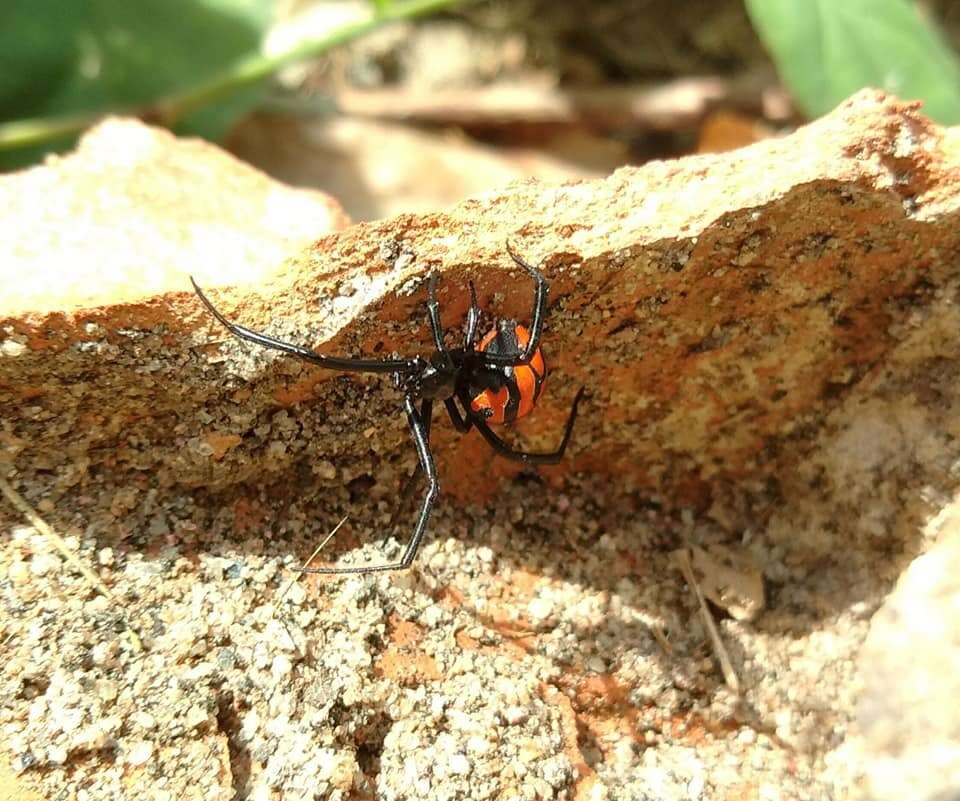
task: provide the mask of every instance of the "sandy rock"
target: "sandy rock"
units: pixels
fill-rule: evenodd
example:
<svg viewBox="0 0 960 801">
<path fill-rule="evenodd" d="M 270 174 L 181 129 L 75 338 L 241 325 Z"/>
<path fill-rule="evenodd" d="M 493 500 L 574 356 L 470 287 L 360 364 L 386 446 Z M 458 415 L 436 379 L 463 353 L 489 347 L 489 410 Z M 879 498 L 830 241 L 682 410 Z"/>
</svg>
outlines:
<svg viewBox="0 0 960 801">
<path fill-rule="evenodd" d="M 47 316 L 85 312 L 81 340 L 96 334 L 98 317 L 112 312 L 113 321 L 103 323 L 110 332 L 122 324 L 123 315 L 132 313 L 131 323 L 150 315 L 144 304 L 162 293 L 180 290 L 185 272 L 201 277 L 232 276 L 254 281 L 274 270 L 285 258 L 324 234 L 344 227 L 349 221 L 337 202 L 322 193 L 285 187 L 205 141 L 176 138 L 168 132 L 131 119 L 110 119 L 90 130 L 70 156 L 50 156 L 45 164 L 0 179 L 0 260 L 4 289 L 0 302 L 0 318 L 24 318 L 38 323 Z M 3 337 L 1 354 L 6 358 L 22 355 L 17 338 Z"/>
<path fill-rule="evenodd" d="M 857 731 L 861 738 L 858 760 L 863 766 L 868 796 L 877 800 L 928 801 L 955 796 L 960 786 L 960 715 L 955 704 L 948 700 L 960 697 L 960 508 L 954 503 L 935 524 L 939 538 L 934 546 L 910 565 L 894 591 L 874 617 L 859 660 L 865 687 L 858 708 Z"/>
<path fill-rule="evenodd" d="M 557 186 L 523 183 L 461 203 L 447 212 L 364 224 L 318 241 L 277 277 L 263 277 L 280 260 L 258 251 L 231 254 L 232 270 L 200 269 L 196 258 L 180 257 L 181 243 L 198 224 L 149 192 L 111 215 L 114 231 L 139 231 L 143 217 L 164 217 L 177 256 L 160 257 L 168 272 L 149 301 L 132 305 L 114 282 L 86 283 L 82 301 L 18 290 L 5 298 L 4 338 L 28 349 L 0 361 L 1 401 L 15 411 L 7 436 L 19 471 L 49 471 L 62 492 L 91 468 L 149 475 L 151 484 L 222 486 L 268 473 L 279 474 L 316 455 L 337 455 L 341 481 L 394 470 L 394 459 L 412 452 L 387 381 L 333 381 L 334 375 L 236 343 L 201 309 L 185 278 L 194 269 L 223 311 L 247 325 L 333 353 L 380 355 L 428 351 L 422 281 L 430 270 L 440 271 L 445 324 L 456 329 L 464 319 L 466 279 L 474 279 L 486 311 L 526 320 L 531 306 L 529 280 L 509 267 L 504 241 L 541 265 L 551 282 L 552 309 L 545 327 L 550 386 L 537 412 L 516 427 L 527 447 L 551 447 L 578 385 L 590 390 L 567 462 L 554 471 L 604 471 L 669 502 L 706 509 L 718 484 L 770 476 L 805 447 L 829 410 L 884 361 L 905 330 L 957 270 L 960 243 L 957 144 L 910 105 L 866 91 L 797 133 L 731 153 L 622 169 L 606 179 Z M 90 191 L 85 176 L 100 163 L 105 128 L 62 165 L 4 179 L 26 207 Z M 20 226 L 31 253 L 45 253 L 64 238 L 111 251 L 64 214 L 58 229 Z M 494 459 L 477 435 L 458 445 L 457 459 L 502 476 L 517 469 Z M 32 271 L 36 286 L 58 286 L 59 260 L 31 261 L 29 256 L 4 258 L 4 270 Z M 211 181 L 191 194 L 191 209 L 207 208 L 207 218 L 242 189 Z M 470 472 L 445 469 L 444 490 L 462 495 L 483 490 Z M 98 194 L 108 196 L 129 185 L 129 174 L 100 170 Z M 139 284 L 146 245 L 116 273 Z M 176 185 L 180 173 L 159 163 L 149 184 Z M 446 425 L 437 426 L 440 453 L 451 436 Z M 134 138 L 152 136 L 137 126 Z"/>
</svg>

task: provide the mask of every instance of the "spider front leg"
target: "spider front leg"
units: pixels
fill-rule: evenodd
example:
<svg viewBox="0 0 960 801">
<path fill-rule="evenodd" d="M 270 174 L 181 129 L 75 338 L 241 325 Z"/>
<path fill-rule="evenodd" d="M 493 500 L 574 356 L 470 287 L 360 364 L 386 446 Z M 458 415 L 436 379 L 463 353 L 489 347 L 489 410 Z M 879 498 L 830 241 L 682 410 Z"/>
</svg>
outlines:
<svg viewBox="0 0 960 801">
<path fill-rule="evenodd" d="M 410 395 L 404 397 L 404 407 L 411 430 L 418 455 L 419 465 L 426 475 L 428 486 L 416 526 L 400 560 L 389 564 L 348 567 L 322 568 L 300 568 L 298 572 L 325 574 L 363 574 L 384 572 L 408 568 L 414 559 L 424 536 L 432 507 L 439 493 L 439 482 L 433 457 L 429 445 L 429 432 L 432 413 L 432 400 L 424 400 L 420 411 L 418 412 Z"/>
<path fill-rule="evenodd" d="M 431 329 L 435 344 L 436 350 L 441 354 L 445 355 L 447 354 L 439 310 L 439 305 L 436 294 L 436 289 L 438 281 L 438 274 L 434 272 L 429 275 L 427 308 Z"/>
<path fill-rule="evenodd" d="M 213 305 L 192 277 L 191 282 L 198 297 L 213 317 L 219 322 L 233 335 L 239 339 L 287 354 L 324 368 L 343 371 L 384 374 L 416 370 L 419 366 L 416 360 L 369 360 L 326 356 L 300 346 L 280 340 L 231 322 Z"/>
<path fill-rule="evenodd" d="M 471 280 L 468 284 L 471 298 L 471 303 L 468 311 L 467 320 L 467 327 L 464 342 L 464 349 L 470 351 L 474 350 L 476 337 L 481 311 L 479 307 L 474 283 Z"/>
<path fill-rule="evenodd" d="M 575 397 L 565 427 L 563 438 L 558 448 L 550 452 L 527 452 L 515 450 L 495 433 L 480 415 L 471 411 L 469 415 L 471 421 L 491 447 L 500 455 L 513 461 L 531 464 L 555 464 L 561 461 L 571 437 L 578 410 L 578 406 L 585 391 L 585 387 L 581 387 Z M 471 408 L 468 404 L 467 409 Z"/>
<path fill-rule="evenodd" d="M 513 251 L 509 241 L 506 244 L 507 251 L 514 262 L 528 273 L 535 280 L 534 302 L 530 332 L 530 336 L 523 350 L 519 355 L 501 354 L 487 354 L 488 363 L 504 366 L 517 366 L 529 364 L 536 355 L 543 326 L 543 320 L 545 315 L 548 296 L 548 284 L 541 271 L 527 262 Z"/>
</svg>

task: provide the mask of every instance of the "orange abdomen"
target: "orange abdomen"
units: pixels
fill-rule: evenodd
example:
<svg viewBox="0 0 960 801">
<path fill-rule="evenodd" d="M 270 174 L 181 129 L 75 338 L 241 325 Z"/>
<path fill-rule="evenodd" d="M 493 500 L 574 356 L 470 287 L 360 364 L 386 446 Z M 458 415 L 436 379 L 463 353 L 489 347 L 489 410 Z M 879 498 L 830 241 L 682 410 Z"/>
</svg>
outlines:
<svg viewBox="0 0 960 801">
<path fill-rule="evenodd" d="M 472 400 L 471 405 L 472 410 L 485 415 L 487 422 L 502 424 L 511 422 L 530 413 L 533 409 L 542 391 L 546 371 L 542 350 L 538 348 L 529 364 L 504 369 L 512 372 L 506 383 L 499 391 L 485 390 L 476 395 Z M 517 343 L 521 351 L 530 339 L 530 332 L 518 323 L 515 327 Z M 495 341 L 498 332 L 495 328 L 479 342 L 478 350 L 484 352 Z"/>
</svg>

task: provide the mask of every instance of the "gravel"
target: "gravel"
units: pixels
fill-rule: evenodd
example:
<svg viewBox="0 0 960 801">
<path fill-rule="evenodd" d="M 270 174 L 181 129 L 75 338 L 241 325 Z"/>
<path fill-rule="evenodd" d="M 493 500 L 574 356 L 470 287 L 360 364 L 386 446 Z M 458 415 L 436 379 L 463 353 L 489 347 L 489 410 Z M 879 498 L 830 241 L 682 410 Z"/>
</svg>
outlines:
<svg viewBox="0 0 960 801">
<path fill-rule="evenodd" d="M 561 492 L 532 490 L 529 477 L 506 483 L 497 506 L 486 508 L 440 503 L 430 536 L 413 569 L 402 575 L 301 579 L 279 600 L 296 564 L 337 517 L 320 506 L 296 508 L 262 494 L 264 528 L 249 539 L 237 538 L 221 510 L 242 497 L 183 495 L 170 504 L 172 526 L 195 522 L 201 544 L 168 538 L 154 549 L 80 536 L 74 543 L 115 594 L 114 602 L 94 594 L 32 531 L 19 527 L 2 551 L 5 653 L 0 672 L 0 736 L 14 770 L 52 799 L 65 792 L 77 798 L 344 799 L 360 794 L 381 799 L 726 798 L 738 792 L 776 788 L 784 798 L 823 798 L 832 785 L 826 759 L 842 740 L 852 711 L 853 660 L 869 623 L 816 586 L 831 586 L 828 569 L 799 594 L 784 583 L 774 607 L 753 624 L 720 618 L 720 629 L 747 692 L 737 699 L 723 685 L 694 602 L 671 564 L 664 537 L 678 539 L 691 520 L 668 522 L 637 510 L 629 498 L 612 499 L 598 536 L 596 502 L 606 488 L 581 480 Z M 333 541 L 326 555 L 364 563 L 399 547 L 394 540 L 367 539 L 358 551 Z M 358 508 L 344 533 L 359 543 L 380 517 L 375 507 L 369 514 Z M 292 514 L 312 520 L 294 538 L 270 536 L 268 529 Z M 863 562 L 856 580 L 881 591 L 884 579 Z M 710 539 L 710 523 L 694 520 L 693 535 Z M 136 651 L 127 626 L 141 634 L 146 651 Z M 517 505 L 526 505 L 521 522 L 512 523 Z"/>
</svg>

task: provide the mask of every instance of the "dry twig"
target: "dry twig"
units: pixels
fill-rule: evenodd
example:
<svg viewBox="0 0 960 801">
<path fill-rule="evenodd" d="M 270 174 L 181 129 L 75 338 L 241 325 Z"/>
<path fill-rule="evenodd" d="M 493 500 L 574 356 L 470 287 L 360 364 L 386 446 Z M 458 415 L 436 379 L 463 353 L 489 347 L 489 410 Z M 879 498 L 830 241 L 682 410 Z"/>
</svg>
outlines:
<svg viewBox="0 0 960 801">
<path fill-rule="evenodd" d="M 676 562 L 685 579 L 697 597 L 704 623 L 722 671 L 727 686 L 739 695 L 741 689 L 739 679 L 734 671 L 732 663 L 715 622 L 709 609 L 693 568 L 690 552 L 687 547 L 673 552 Z"/>
</svg>

